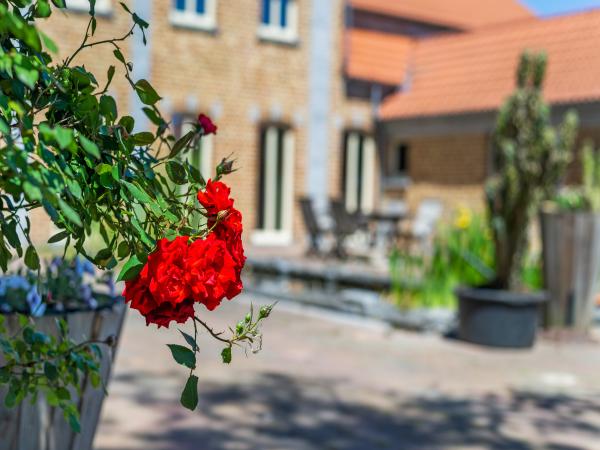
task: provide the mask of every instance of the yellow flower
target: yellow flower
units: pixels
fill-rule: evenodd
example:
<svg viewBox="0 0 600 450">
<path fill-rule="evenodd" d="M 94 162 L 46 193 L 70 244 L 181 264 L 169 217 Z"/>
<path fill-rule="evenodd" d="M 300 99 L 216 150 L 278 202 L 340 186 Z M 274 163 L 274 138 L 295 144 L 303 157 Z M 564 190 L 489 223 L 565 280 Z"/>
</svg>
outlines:
<svg viewBox="0 0 600 450">
<path fill-rule="evenodd" d="M 472 214 L 469 208 L 461 205 L 458 209 L 456 217 L 454 224 L 456 228 L 462 229 L 466 229 L 471 225 L 472 219 Z"/>
</svg>

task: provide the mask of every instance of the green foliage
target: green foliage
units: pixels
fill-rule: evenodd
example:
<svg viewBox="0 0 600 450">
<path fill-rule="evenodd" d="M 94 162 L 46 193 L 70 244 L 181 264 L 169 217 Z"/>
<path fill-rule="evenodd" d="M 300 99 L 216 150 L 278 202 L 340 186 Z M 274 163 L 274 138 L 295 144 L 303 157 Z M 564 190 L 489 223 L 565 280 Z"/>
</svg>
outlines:
<svg viewBox="0 0 600 450">
<path fill-rule="evenodd" d="M 560 210 L 573 211 L 587 211 L 596 213 L 600 212 L 600 150 L 595 150 L 592 142 L 586 142 L 582 150 L 582 184 L 579 186 L 565 188 L 560 191 L 554 199 L 554 203 Z"/>
<path fill-rule="evenodd" d="M 493 138 L 496 174 L 489 179 L 486 188 L 487 201 L 495 247 L 496 279 L 494 284 L 499 288 L 519 290 L 522 286 L 522 275 L 528 244 L 528 231 L 532 218 L 537 212 L 542 201 L 554 196 L 558 183 L 563 177 L 571 158 L 579 120 L 574 112 L 569 112 L 558 129 L 552 127 L 550 109 L 542 98 L 542 87 L 547 63 L 545 54 L 534 55 L 523 53 L 517 72 L 517 89 L 507 100 L 499 112 Z"/>
<path fill-rule="evenodd" d="M 9 333 L 4 316 L 0 316 L 0 346 L 4 361 L 0 369 L 0 386 L 5 388 L 4 405 L 10 409 L 29 397 L 34 402 L 40 392 L 44 394 L 49 404 L 62 410 L 66 420 L 76 432 L 80 432 L 79 415 L 73 395 L 81 395 L 80 384 L 84 377 L 88 377 L 96 388 L 101 387 L 102 383 L 99 371 L 99 362 L 101 354 L 99 346 L 109 343 L 108 341 L 88 341 L 81 343 L 75 343 L 68 336 L 68 328 L 64 319 L 57 320 L 57 329 L 56 336 L 43 333 L 35 329 L 33 320 L 25 316 L 19 316 L 19 328 L 16 333 L 12 328 L 10 338 L 7 337 Z M 115 339 L 110 338 L 110 344 Z"/>
<path fill-rule="evenodd" d="M 223 336 L 223 332 L 216 332 L 198 317 L 194 317 L 194 336 L 179 330 L 188 346 L 168 344 L 173 358 L 179 364 L 190 369 L 189 377 L 181 396 L 181 404 L 185 407 L 192 410 L 196 408 L 198 402 L 197 389 L 198 378 L 192 374 L 196 368 L 197 362 L 196 355 L 199 351 L 198 338 L 198 325 L 204 328 L 213 337 L 227 346 L 221 350 L 222 363 L 229 364 L 232 360 L 232 350 L 234 346 L 242 347 L 246 352 L 250 350 L 254 353 L 260 351 L 262 344 L 262 335 L 260 329 L 261 322 L 270 315 L 274 305 L 262 306 L 256 316 L 252 304 L 250 311 L 243 320 L 237 323 L 235 329 L 229 328 L 231 336 L 227 338 Z"/>
<path fill-rule="evenodd" d="M 112 266 L 123 260 L 151 252 L 157 240 L 174 230 L 190 228 L 187 219 L 197 207 L 193 195 L 181 198 L 181 189 L 173 186 L 163 175 L 162 165 L 166 163 L 168 176 L 194 193 L 203 186 L 203 181 L 192 176 L 185 163 L 170 161 L 171 155 L 187 151 L 190 145 L 202 132 L 198 126 L 178 142 L 167 133 L 168 125 L 156 106 L 160 97 L 148 80 L 131 80 L 131 67 L 119 46 L 136 28 L 144 33 L 149 24 L 123 6 L 132 19 L 131 29 L 121 38 L 94 41 L 96 22 L 92 14 L 81 44 L 72 55 L 60 62 L 54 62 L 51 53 L 57 47 L 36 27 L 35 19 L 51 15 L 53 8 L 45 1 L 23 0 L 0 2 L 0 171 L 3 175 L 0 181 L 0 266 L 4 271 L 13 255 L 23 256 L 22 244 L 13 231 L 21 228 L 28 244 L 24 262 L 34 270 L 40 262 L 29 238 L 30 223 L 19 218 L 18 211 L 43 208 L 59 230 L 59 236 L 102 269 Z M 107 92 L 115 74 L 115 66 L 109 66 L 107 85 L 100 86 L 95 76 L 77 61 L 77 55 L 100 45 L 111 45 L 128 83 L 146 106 L 144 111 L 156 127 L 155 132 L 132 133 L 135 125 L 133 118 L 119 115 L 117 103 Z M 106 249 L 100 256 L 89 255 L 85 244 L 98 228 Z M 129 277 L 135 275 L 136 260 L 125 267 Z"/>
<path fill-rule="evenodd" d="M 495 252 L 489 222 L 485 216 L 472 213 L 468 208 L 460 208 L 456 213 L 454 222 L 443 224 L 438 228 L 433 243 L 433 249 L 430 258 L 417 257 L 397 251 L 391 255 L 392 292 L 394 300 L 400 307 L 409 308 L 417 307 L 432 308 L 436 307 L 455 308 L 455 299 L 454 290 L 460 285 L 481 286 L 493 282 L 495 274 L 494 270 Z M 522 276 L 525 286 L 529 289 L 539 289 L 541 285 L 541 270 L 539 259 L 529 256 L 524 265 Z"/>
<path fill-rule="evenodd" d="M 203 212 L 194 196 L 206 184 L 198 170 L 180 156 L 192 148 L 204 133 L 200 124 L 192 124 L 192 130 L 178 140 L 169 134 L 169 125 L 157 107 L 161 97 L 147 80 L 132 80 L 132 66 L 120 47 L 137 29 L 145 43 L 148 24 L 121 2 L 122 9 L 131 17 L 131 27 L 122 37 L 96 40 L 95 0 L 90 0 L 90 18 L 81 43 L 72 54 L 61 61 L 53 60 L 58 48 L 36 25 L 36 19 L 50 16 L 56 8 L 65 8 L 63 0 L 25 0 L 0 0 L 0 179 L 0 269 L 5 272 L 11 259 L 22 258 L 29 269 L 40 271 L 40 258 L 30 238 L 31 225 L 27 212 L 42 208 L 59 230 L 48 242 L 63 244 L 65 254 L 70 248 L 104 270 L 123 264 L 118 280 L 130 280 L 137 276 L 159 239 L 185 235 L 198 239 L 206 234 L 192 222 Z M 94 384 L 99 385 L 96 343 L 87 342 L 76 344 L 69 341 L 66 323 L 59 322 L 61 336 L 58 340 L 35 331 L 27 318 L 22 318 L 20 335 L 8 338 L 5 328 L 0 328 L 0 349 L 6 362 L 0 369 L 0 383 L 9 387 L 5 402 L 7 406 L 15 406 L 27 396 L 44 392 L 51 404 L 61 407 L 72 428 L 79 431 L 77 411 L 70 392 L 78 389 L 82 375 L 88 375 Z M 134 132 L 136 124 L 132 116 L 120 115 L 117 103 L 108 91 L 116 73 L 115 65 L 108 66 L 106 84 L 100 86 L 95 75 L 77 62 L 77 55 L 101 45 L 112 47 L 116 65 L 121 67 L 125 80 L 144 105 L 143 111 L 154 127 L 153 131 Z M 197 378 L 193 375 L 198 349 L 196 324 L 200 323 L 217 339 L 226 344 L 231 356 L 232 345 L 248 344 L 254 352 L 260 348 L 261 336 L 257 326 L 272 310 L 267 306 L 255 320 L 252 314 L 226 339 L 195 317 L 195 337 L 182 333 L 189 347 L 170 345 L 175 361 L 191 370 L 181 401 L 184 406 L 193 410 L 198 403 Z M 216 179 L 232 171 L 232 163 L 225 159 L 218 166 Z M 103 243 L 100 251 L 90 254 L 89 243 L 98 233 Z M 74 295 L 64 286 L 58 286 L 63 295 Z"/>
</svg>

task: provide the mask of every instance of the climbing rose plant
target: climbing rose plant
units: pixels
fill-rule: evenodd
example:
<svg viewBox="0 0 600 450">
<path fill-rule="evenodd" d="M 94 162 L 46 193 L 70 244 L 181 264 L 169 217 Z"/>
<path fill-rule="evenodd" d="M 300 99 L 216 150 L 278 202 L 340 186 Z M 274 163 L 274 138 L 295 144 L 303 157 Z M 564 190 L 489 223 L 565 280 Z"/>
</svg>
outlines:
<svg viewBox="0 0 600 450">
<path fill-rule="evenodd" d="M 6 273 L 10 261 L 20 257 L 31 271 L 41 272 L 40 256 L 30 237 L 32 229 L 29 211 L 43 209 L 58 230 L 47 242 L 62 244 L 65 253 L 71 249 L 102 269 L 120 269 L 118 280 L 125 282 L 124 298 L 145 317 L 147 323 L 163 327 L 192 321 L 194 332 L 181 331 L 184 345 L 168 345 L 176 362 L 190 370 L 181 398 L 182 405 L 193 410 L 198 404 L 196 366 L 199 327 L 223 343 L 222 360 L 229 364 L 234 345 L 258 350 L 261 344 L 260 323 L 271 313 L 271 305 L 250 313 L 226 334 L 214 331 L 204 320 L 205 313 L 215 309 L 224 298 L 231 299 L 243 290 L 240 276 L 245 260 L 242 239 L 242 218 L 222 177 L 234 170 L 232 161 L 225 159 L 217 166 L 214 178 L 208 181 L 181 156 L 195 147 L 204 135 L 217 133 L 217 127 L 207 115 L 201 113 L 189 132 L 177 140 L 170 132 L 170 125 L 157 107 L 161 97 L 147 80 L 133 80 L 133 66 L 119 46 L 137 31 L 145 43 L 148 23 L 120 3 L 133 22 L 124 36 L 99 40 L 94 38 L 96 30 L 95 0 L 90 0 L 89 21 L 79 48 L 61 61 L 54 61 L 58 51 L 54 42 L 36 26 L 36 22 L 65 7 L 64 0 L 0 0 L 0 269 Z M 30 317 L 20 316 L 20 331 L 10 335 L 4 317 L 0 315 L 0 385 L 6 385 L 5 405 L 14 406 L 27 397 L 45 393 L 51 404 L 61 407 L 73 429 L 78 429 L 77 409 L 69 390 L 78 389 L 81 376 L 89 376 L 95 386 L 101 386 L 98 363 L 101 345 L 114 345 L 114 337 L 98 342 L 71 342 L 65 320 L 59 320 L 57 336 L 41 334 Z M 142 110 L 154 131 L 138 131 L 133 116 L 119 114 L 117 103 L 108 90 L 119 72 L 144 105 Z M 110 46 L 116 62 L 108 67 L 104 84 L 78 60 L 78 56 L 99 46 Z M 104 246 L 98 251 L 90 251 L 90 240 L 99 234 Z M 206 217 L 199 227 L 192 218 Z M 40 284 L 40 297 L 48 298 Z"/>
</svg>

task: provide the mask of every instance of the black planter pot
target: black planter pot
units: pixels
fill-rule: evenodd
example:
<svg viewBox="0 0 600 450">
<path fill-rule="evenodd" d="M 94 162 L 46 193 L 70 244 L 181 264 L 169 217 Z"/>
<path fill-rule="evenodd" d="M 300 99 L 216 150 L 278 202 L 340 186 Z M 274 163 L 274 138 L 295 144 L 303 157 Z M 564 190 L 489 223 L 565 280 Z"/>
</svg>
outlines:
<svg viewBox="0 0 600 450">
<path fill-rule="evenodd" d="M 456 294 L 459 300 L 459 336 L 462 340 L 481 345 L 506 348 L 529 348 L 533 346 L 538 326 L 538 319 L 540 312 L 540 307 L 546 300 L 546 293 L 520 293 L 496 289 L 484 288 L 470 288 L 464 287 L 456 290 Z"/>
</svg>

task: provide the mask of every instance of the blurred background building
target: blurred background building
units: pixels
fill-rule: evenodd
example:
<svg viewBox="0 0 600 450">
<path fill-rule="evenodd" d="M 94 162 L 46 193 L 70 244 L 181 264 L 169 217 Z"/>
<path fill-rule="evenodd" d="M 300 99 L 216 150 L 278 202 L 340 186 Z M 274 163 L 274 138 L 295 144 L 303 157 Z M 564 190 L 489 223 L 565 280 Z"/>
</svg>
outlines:
<svg viewBox="0 0 600 450">
<path fill-rule="evenodd" d="M 135 78 L 147 78 L 163 97 L 160 106 L 178 135 L 201 111 L 211 116 L 220 127 L 217 135 L 206 139 L 189 155 L 207 179 L 221 158 L 232 155 L 241 169 L 227 178 L 245 218 L 248 242 L 257 246 L 285 246 L 304 241 L 304 230 L 297 200 L 305 195 L 313 199 L 317 212 L 325 213 L 330 198 L 341 198 L 349 211 L 369 212 L 388 200 L 402 199 L 412 208 L 427 196 L 441 199 L 448 207 L 458 204 L 481 205 L 483 182 L 490 170 L 489 138 L 497 108 L 514 87 L 514 74 L 519 54 L 526 49 L 548 51 L 549 69 L 545 94 L 560 116 L 568 106 L 578 109 L 582 122 L 582 137 L 600 138 L 600 10 L 542 19 L 516 0 L 404 0 L 263 0 L 234 2 L 218 0 L 128 0 L 129 7 L 151 23 L 146 46 L 139 35 L 128 43 L 125 58 L 133 63 Z M 69 12 L 54 15 L 45 29 L 65 53 L 76 47 L 84 36 L 89 6 L 87 0 L 68 0 Z M 96 37 L 126 35 L 130 20 L 114 0 L 97 0 L 99 19 Z M 150 126 L 134 93 L 118 75 L 111 86 L 123 113 L 134 115 L 140 128 Z M 110 47 L 94 52 L 94 59 L 82 53 L 80 61 L 95 72 L 105 72 L 110 64 L 119 66 Z M 47 238 L 53 231 L 39 222 L 39 239 Z"/>
</svg>

